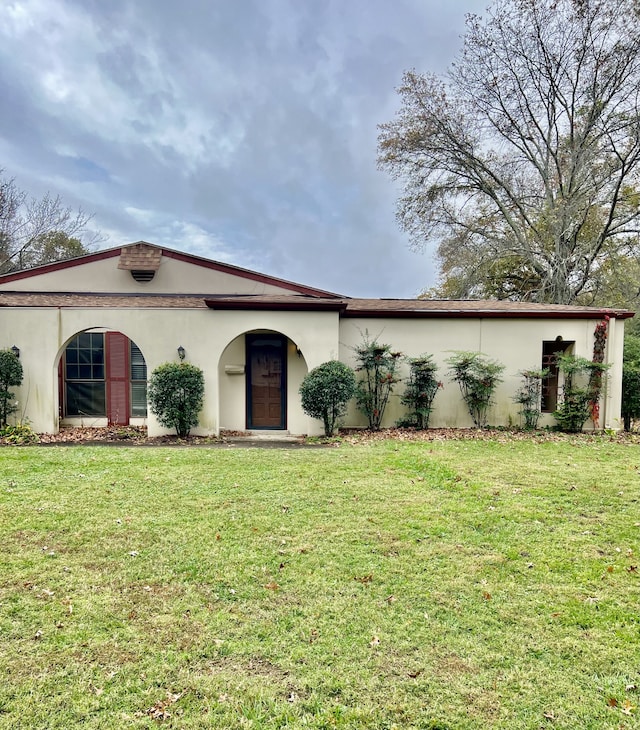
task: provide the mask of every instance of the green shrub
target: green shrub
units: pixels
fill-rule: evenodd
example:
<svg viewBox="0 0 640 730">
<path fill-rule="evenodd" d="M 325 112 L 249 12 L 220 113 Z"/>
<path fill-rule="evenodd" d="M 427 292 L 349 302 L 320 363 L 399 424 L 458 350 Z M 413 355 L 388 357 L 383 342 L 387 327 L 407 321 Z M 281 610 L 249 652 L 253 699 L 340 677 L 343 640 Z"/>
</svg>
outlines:
<svg viewBox="0 0 640 730">
<path fill-rule="evenodd" d="M 448 373 L 453 381 L 458 383 L 465 403 L 476 427 L 483 428 L 487 425 L 487 410 L 492 403 L 492 398 L 498 383 L 502 380 L 500 376 L 504 369 L 503 365 L 488 359 L 480 353 L 474 352 L 457 352 L 446 360 L 451 368 Z"/>
<path fill-rule="evenodd" d="M 14 400 L 16 395 L 9 388 L 21 385 L 23 377 L 23 369 L 19 359 L 11 349 L 0 350 L 0 428 L 6 427 L 8 416 L 17 410 L 17 406 Z"/>
<path fill-rule="evenodd" d="M 323 420 L 325 436 L 332 436 L 338 426 L 338 420 L 345 415 L 348 401 L 355 395 L 355 375 L 352 369 L 341 362 L 333 360 L 325 363 L 311 370 L 305 377 L 299 390 L 302 400 L 302 408 L 309 417 Z"/>
<path fill-rule="evenodd" d="M 408 407 L 409 411 L 408 418 L 402 420 L 399 424 L 424 429 L 428 428 L 430 415 L 433 409 L 432 405 L 437 391 L 443 384 L 437 380 L 437 365 L 433 362 L 432 355 L 424 355 L 419 357 L 409 359 L 410 374 L 408 379 L 406 388 L 401 399 L 402 404 Z"/>
<path fill-rule="evenodd" d="M 399 361 L 403 354 L 399 352 L 392 352 L 390 345 L 379 345 L 376 339 L 370 342 L 367 335 L 360 346 L 354 348 L 357 363 L 356 372 L 363 373 L 356 386 L 356 399 L 359 410 L 367 417 L 369 429 L 375 431 L 380 430 L 383 417 L 391 392 L 399 380 L 396 374 Z"/>
<path fill-rule="evenodd" d="M 527 429 L 536 429 L 541 413 L 542 380 L 547 376 L 549 370 L 531 370 L 521 371 L 522 382 L 520 387 L 513 399 L 517 403 L 521 405 L 519 413 L 524 418 L 524 427 Z"/>
<path fill-rule="evenodd" d="M 203 406 L 204 392 L 204 377 L 201 369 L 188 363 L 166 363 L 157 367 L 151 374 L 147 396 L 150 408 L 161 424 L 166 427 L 175 429 L 178 436 L 182 438 L 188 436 L 192 427 L 198 425 L 198 415 Z"/>
<path fill-rule="evenodd" d="M 558 368 L 565 378 L 562 390 L 562 400 L 553 415 L 561 431 L 572 433 L 580 432 L 592 413 L 594 403 L 598 402 L 602 380 L 602 376 L 610 366 L 601 363 L 593 362 L 586 358 L 564 353 L 558 355 Z"/>
<path fill-rule="evenodd" d="M 640 418 L 640 337 L 632 334 L 626 334 L 624 343 L 622 394 L 622 415 L 626 432 L 631 429 L 632 420 Z"/>
<path fill-rule="evenodd" d="M 0 429 L 0 442 L 7 444 L 18 445 L 36 443 L 40 440 L 38 436 L 28 424 L 19 424 L 15 425 L 7 425 Z"/>
</svg>

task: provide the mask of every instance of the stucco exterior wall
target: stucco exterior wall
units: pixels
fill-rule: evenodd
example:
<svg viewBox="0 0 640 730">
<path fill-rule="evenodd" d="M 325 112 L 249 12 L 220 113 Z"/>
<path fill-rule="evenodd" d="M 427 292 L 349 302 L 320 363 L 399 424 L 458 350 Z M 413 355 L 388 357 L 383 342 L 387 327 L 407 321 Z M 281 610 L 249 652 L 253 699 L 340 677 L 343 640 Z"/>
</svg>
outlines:
<svg viewBox="0 0 640 730">
<path fill-rule="evenodd" d="M 119 258 L 116 256 L 49 272 L 0 283 L 0 290 L 53 292 L 95 292 L 151 294 L 155 293 L 234 294 L 292 294 L 291 289 L 228 273 L 163 256 L 159 269 L 151 281 L 143 283 L 136 282 L 129 271 L 117 269 Z"/>
<path fill-rule="evenodd" d="M 488 418 L 490 424 L 503 426 L 520 425 L 519 407 L 512 399 L 521 382 L 519 371 L 526 369 L 541 369 L 542 341 L 553 341 L 560 337 L 565 341 L 575 341 L 574 354 L 591 359 L 593 355 L 593 334 L 598 320 L 566 319 L 421 319 L 347 318 L 340 322 L 340 359 L 355 368 L 354 346 L 362 344 L 364 334 L 410 357 L 431 353 L 438 366 L 438 375 L 444 386 L 436 396 L 430 422 L 431 427 L 472 427 L 473 423 L 462 400 L 458 385 L 449 379 L 447 359 L 456 351 L 464 350 L 480 352 L 504 365 L 503 382 L 497 387 Z M 601 427 L 619 428 L 620 392 L 622 365 L 622 327 L 611 320 L 607 354 L 614 364 L 609 374 L 610 386 L 601 404 Z M 399 401 L 404 386 L 400 383 L 391 397 L 382 426 L 390 427 L 407 412 Z M 347 421 L 351 425 L 365 427 L 367 422 L 352 403 Z M 551 414 L 542 414 L 539 426 L 552 426 L 555 422 Z M 408 375 L 408 365 L 402 364 L 401 377 Z"/>
<path fill-rule="evenodd" d="M 91 309 L 13 308 L 0 312 L 0 329 L 5 348 L 16 344 L 20 349 L 25 380 L 15 392 L 20 405 L 17 417 L 28 422 L 38 432 L 56 432 L 58 428 L 58 363 L 68 341 L 82 331 L 96 328 L 122 332 L 141 349 L 149 373 L 166 361 L 178 362 L 177 347 L 184 346 L 187 361 L 201 368 L 205 378 L 205 402 L 195 434 L 214 434 L 222 427 L 242 430 L 246 428 L 245 375 L 231 376 L 224 374 L 224 364 L 243 362 L 244 336 L 248 332 L 274 331 L 288 337 L 287 426 L 291 433 L 318 433 L 318 426 L 302 412 L 298 390 L 307 369 L 339 355 L 337 313 L 293 312 L 252 312 L 163 309 Z M 147 422 L 150 436 L 167 432 L 150 413 Z M 101 425 L 101 419 L 89 418 L 84 425 Z"/>
</svg>

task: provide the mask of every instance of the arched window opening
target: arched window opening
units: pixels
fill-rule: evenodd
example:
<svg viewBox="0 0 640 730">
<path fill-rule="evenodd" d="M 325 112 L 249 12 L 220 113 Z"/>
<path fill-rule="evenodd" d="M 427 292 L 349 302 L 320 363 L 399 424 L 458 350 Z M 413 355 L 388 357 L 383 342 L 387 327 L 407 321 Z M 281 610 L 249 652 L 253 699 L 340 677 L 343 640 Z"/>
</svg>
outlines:
<svg viewBox="0 0 640 730">
<path fill-rule="evenodd" d="M 85 417 L 106 417 L 110 424 L 127 425 L 131 418 L 144 418 L 147 414 L 147 372 L 146 363 L 139 347 L 120 332 L 88 331 L 77 334 L 67 345 L 61 363 L 61 377 L 63 381 L 63 414 L 64 418 Z"/>
</svg>

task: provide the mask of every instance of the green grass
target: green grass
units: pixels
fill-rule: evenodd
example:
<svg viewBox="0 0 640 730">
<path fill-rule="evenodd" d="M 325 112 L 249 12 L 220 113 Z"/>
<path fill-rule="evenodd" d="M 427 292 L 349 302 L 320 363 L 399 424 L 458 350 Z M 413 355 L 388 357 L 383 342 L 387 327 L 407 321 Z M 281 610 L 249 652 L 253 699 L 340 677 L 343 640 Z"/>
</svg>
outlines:
<svg viewBox="0 0 640 730">
<path fill-rule="evenodd" d="M 550 443 L 505 440 L 501 442 L 452 441 L 432 443 L 381 442 L 336 448 L 296 450 L 66 447 L 1 449 L 0 458 L 0 728 L 421 728 L 434 730 L 571 728 L 615 730 L 640 727 L 638 704 L 640 680 L 640 499 L 638 446 L 579 438 Z"/>
</svg>

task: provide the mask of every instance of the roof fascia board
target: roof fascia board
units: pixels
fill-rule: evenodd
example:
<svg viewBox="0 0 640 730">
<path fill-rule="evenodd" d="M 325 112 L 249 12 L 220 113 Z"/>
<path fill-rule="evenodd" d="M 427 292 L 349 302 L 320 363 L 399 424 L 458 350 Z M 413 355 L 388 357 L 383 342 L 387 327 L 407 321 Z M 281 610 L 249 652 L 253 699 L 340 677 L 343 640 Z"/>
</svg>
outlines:
<svg viewBox="0 0 640 730">
<path fill-rule="evenodd" d="M 142 243 L 153 248 L 160 249 L 164 257 L 170 258 L 194 265 L 285 289 L 310 296 L 330 298 L 343 298 L 340 294 L 318 289 L 264 274 L 240 267 L 211 260 L 191 254 L 159 246 L 142 241 L 88 254 L 78 257 L 6 274 L 0 276 L 0 283 L 5 283 L 49 273 L 119 256 L 123 248 Z"/>
</svg>

